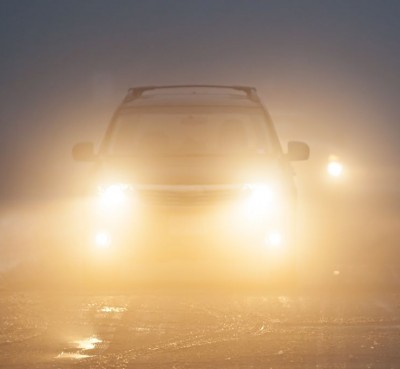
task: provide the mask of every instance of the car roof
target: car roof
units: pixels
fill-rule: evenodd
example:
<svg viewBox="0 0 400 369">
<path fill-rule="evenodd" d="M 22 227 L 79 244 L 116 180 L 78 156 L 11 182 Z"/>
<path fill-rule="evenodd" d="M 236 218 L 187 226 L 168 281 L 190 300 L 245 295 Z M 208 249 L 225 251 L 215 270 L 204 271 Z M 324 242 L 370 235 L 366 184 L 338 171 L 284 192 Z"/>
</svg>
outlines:
<svg viewBox="0 0 400 369">
<path fill-rule="evenodd" d="M 136 107 L 176 106 L 225 106 L 248 107 L 260 107 L 260 102 L 254 88 L 250 87 L 236 86 L 193 85 L 177 85 L 175 86 L 161 86 L 139 87 L 130 89 L 123 103 L 123 108 Z"/>
<path fill-rule="evenodd" d="M 123 107 L 135 107 L 168 106 L 227 106 L 250 107 L 259 107 L 259 104 L 256 103 L 242 97 L 232 96 L 233 97 L 219 96 L 191 95 L 187 96 L 182 95 L 168 96 L 159 96 L 155 96 L 141 97 L 131 102 L 125 103 Z"/>
</svg>

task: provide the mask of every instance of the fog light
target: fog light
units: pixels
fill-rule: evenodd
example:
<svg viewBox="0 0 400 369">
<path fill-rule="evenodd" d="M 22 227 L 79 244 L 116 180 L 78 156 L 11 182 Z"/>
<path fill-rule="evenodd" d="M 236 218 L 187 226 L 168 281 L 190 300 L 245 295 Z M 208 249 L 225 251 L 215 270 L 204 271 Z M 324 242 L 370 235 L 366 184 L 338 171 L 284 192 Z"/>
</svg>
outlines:
<svg viewBox="0 0 400 369">
<path fill-rule="evenodd" d="M 281 233 L 276 231 L 272 231 L 274 232 L 269 232 L 266 237 L 266 243 L 270 246 L 277 248 L 283 245 L 283 237 Z"/>
<path fill-rule="evenodd" d="M 109 233 L 105 231 L 101 231 L 95 234 L 95 244 L 98 248 L 102 248 L 103 249 L 108 248 L 111 244 L 111 237 Z"/>
</svg>

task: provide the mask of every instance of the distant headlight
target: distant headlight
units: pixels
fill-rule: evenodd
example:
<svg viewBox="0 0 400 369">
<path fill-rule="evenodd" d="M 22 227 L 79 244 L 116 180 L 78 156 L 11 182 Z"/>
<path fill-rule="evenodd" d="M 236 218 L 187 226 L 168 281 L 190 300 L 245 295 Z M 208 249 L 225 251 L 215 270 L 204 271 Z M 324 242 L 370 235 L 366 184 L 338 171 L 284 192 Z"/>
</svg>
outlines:
<svg viewBox="0 0 400 369">
<path fill-rule="evenodd" d="M 326 169 L 327 169 L 328 174 L 332 177 L 336 178 L 341 176 L 343 172 L 343 164 L 340 162 L 336 160 L 329 162 Z"/>
<path fill-rule="evenodd" d="M 124 183 L 117 183 L 98 187 L 98 194 L 102 203 L 106 205 L 116 205 L 124 203 L 129 198 L 131 193 L 133 189 L 131 185 Z"/>
</svg>

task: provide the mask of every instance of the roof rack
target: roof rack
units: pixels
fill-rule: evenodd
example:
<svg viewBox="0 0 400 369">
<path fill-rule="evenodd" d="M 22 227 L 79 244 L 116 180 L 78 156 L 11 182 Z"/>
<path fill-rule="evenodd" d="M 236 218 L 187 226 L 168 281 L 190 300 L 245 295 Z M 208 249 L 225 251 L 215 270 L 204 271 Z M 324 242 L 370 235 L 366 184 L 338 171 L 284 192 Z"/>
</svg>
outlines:
<svg viewBox="0 0 400 369">
<path fill-rule="evenodd" d="M 186 88 L 212 88 L 231 89 L 244 92 L 246 94 L 247 98 L 255 102 L 259 102 L 260 101 L 255 88 L 254 87 L 242 86 L 213 85 L 193 84 L 191 85 L 175 85 L 153 86 L 143 86 L 130 88 L 123 102 L 124 103 L 130 102 L 141 97 L 145 92 L 153 90 L 163 89 Z"/>
</svg>

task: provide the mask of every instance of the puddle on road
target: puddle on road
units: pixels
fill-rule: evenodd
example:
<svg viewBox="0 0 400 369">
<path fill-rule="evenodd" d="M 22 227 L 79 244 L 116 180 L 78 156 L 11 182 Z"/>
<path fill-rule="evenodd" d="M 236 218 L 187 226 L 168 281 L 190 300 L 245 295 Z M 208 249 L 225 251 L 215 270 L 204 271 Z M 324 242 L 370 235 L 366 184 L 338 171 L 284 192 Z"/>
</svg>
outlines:
<svg viewBox="0 0 400 369">
<path fill-rule="evenodd" d="M 126 311 L 127 309 L 124 307 L 120 307 L 104 306 L 99 311 L 99 312 L 110 313 L 121 313 Z"/>
<path fill-rule="evenodd" d="M 74 341 L 74 342 L 77 346 L 78 349 L 85 350 L 92 350 L 100 343 L 102 343 L 102 340 L 94 336 L 85 339 Z"/>
<path fill-rule="evenodd" d="M 137 332 L 144 332 L 149 333 L 151 332 L 151 328 L 147 327 L 135 327 L 130 330 L 133 330 Z"/>
<path fill-rule="evenodd" d="M 88 358 L 93 357 L 99 354 L 99 349 L 104 350 L 106 347 L 102 339 L 95 335 L 80 339 L 75 339 L 68 342 L 68 343 L 61 353 L 54 358 L 61 359 L 80 360 Z M 120 305 L 114 306 L 102 303 L 100 306 L 97 304 L 89 304 L 84 311 L 93 311 L 99 315 L 99 318 L 104 318 L 105 314 L 110 315 L 112 319 L 120 319 L 122 315 L 128 309 L 125 307 Z"/>
<path fill-rule="evenodd" d="M 56 356 L 56 359 L 72 359 L 79 360 L 87 358 L 92 357 L 92 355 L 87 355 L 79 353 L 69 352 L 61 352 L 60 354 Z"/>
<path fill-rule="evenodd" d="M 79 360 L 95 356 L 94 355 L 90 355 L 86 352 L 96 349 L 97 346 L 103 342 L 102 340 L 95 336 L 90 337 L 79 340 L 75 340 L 71 342 L 71 348 L 66 349 L 56 356 L 56 359 L 72 359 Z"/>
</svg>

